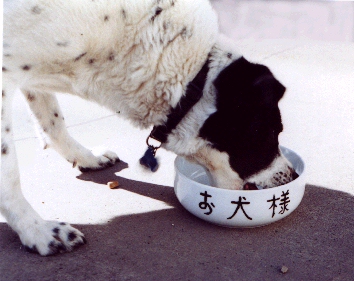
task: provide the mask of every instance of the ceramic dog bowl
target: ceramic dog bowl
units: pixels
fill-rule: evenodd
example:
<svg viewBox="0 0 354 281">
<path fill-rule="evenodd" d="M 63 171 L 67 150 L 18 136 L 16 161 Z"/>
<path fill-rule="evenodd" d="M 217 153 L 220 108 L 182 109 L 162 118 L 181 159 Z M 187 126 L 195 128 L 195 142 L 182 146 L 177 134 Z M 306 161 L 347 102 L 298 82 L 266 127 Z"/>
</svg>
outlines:
<svg viewBox="0 0 354 281">
<path fill-rule="evenodd" d="M 293 181 L 287 184 L 272 188 L 259 190 L 230 190 L 213 187 L 213 182 L 210 174 L 207 169 L 200 165 L 190 162 L 182 157 L 178 156 L 175 161 L 175 166 L 176 174 L 174 188 L 177 197 L 180 202 L 189 212 L 202 219 L 215 224 L 228 227 L 256 227 L 269 224 L 284 218 L 293 212 L 298 206 L 302 200 L 305 188 L 305 165 L 301 157 L 291 150 L 285 147 L 281 147 L 282 154 L 291 162 L 299 177 Z"/>
</svg>

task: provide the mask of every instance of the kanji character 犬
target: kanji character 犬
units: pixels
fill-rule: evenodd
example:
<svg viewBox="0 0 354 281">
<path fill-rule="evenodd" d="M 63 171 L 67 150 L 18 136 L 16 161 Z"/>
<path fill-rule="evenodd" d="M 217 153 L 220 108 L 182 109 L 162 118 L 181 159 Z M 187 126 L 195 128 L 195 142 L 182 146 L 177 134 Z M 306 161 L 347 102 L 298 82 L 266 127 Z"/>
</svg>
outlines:
<svg viewBox="0 0 354 281">
<path fill-rule="evenodd" d="M 252 220 L 252 218 L 248 216 L 243 207 L 244 204 L 250 204 L 250 202 L 242 202 L 242 199 L 246 200 L 246 198 L 244 197 L 239 196 L 239 201 L 231 201 L 232 204 L 237 204 L 236 210 L 235 211 L 232 216 L 226 219 L 232 219 L 237 213 L 240 208 L 241 208 L 242 211 L 247 218 L 247 219 Z"/>
</svg>

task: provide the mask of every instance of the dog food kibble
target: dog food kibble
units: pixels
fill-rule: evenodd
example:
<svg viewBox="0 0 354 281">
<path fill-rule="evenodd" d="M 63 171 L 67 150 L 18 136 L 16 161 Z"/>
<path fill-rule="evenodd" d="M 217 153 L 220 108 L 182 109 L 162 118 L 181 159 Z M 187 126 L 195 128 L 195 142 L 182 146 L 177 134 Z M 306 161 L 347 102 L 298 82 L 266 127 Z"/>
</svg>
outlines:
<svg viewBox="0 0 354 281">
<path fill-rule="evenodd" d="M 110 189 L 114 189 L 118 187 L 119 185 L 118 181 L 111 181 L 107 183 L 107 184 Z"/>
<path fill-rule="evenodd" d="M 280 270 L 283 274 L 287 273 L 288 269 L 286 266 L 282 266 L 281 270 Z"/>
</svg>

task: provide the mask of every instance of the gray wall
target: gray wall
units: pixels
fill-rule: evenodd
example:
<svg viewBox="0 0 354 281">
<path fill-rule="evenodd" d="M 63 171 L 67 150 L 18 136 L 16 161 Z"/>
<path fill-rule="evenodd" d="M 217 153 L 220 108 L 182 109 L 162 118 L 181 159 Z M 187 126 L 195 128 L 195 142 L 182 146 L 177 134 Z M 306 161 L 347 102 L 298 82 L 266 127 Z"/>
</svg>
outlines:
<svg viewBox="0 0 354 281">
<path fill-rule="evenodd" d="M 218 13 L 221 31 L 235 39 L 306 39 L 330 41 L 354 42 L 354 1 L 253 1 L 221 0 L 211 0 L 212 4 Z M 230 26 L 235 27 L 230 29 Z"/>
</svg>

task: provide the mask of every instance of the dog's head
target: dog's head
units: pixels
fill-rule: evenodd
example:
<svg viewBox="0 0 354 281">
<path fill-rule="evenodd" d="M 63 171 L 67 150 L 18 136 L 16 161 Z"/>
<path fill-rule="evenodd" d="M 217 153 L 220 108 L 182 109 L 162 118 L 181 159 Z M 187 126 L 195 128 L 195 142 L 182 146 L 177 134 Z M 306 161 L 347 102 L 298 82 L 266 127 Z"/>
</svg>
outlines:
<svg viewBox="0 0 354 281">
<path fill-rule="evenodd" d="M 204 161 L 200 161 L 200 156 L 195 158 L 209 167 L 219 187 L 241 189 L 247 182 L 265 187 L 272 187 L 289 182 L 297 176 L 291 165 L 282 155 L 279 149 L 278 136 L 283 128 L 278 103 L 285 91 L 285 87 L 278 81 L 274 77 L 267 66 L 251 63 L 242 57 L 232 63 L 222 71 L 214 81 L 217 96 L 216 103 L 217 110 L 206 121 L 200 131 L 200 137 L 208 141 L 210 145 L 208 150 L 203 154 Z"/>
</svg>

